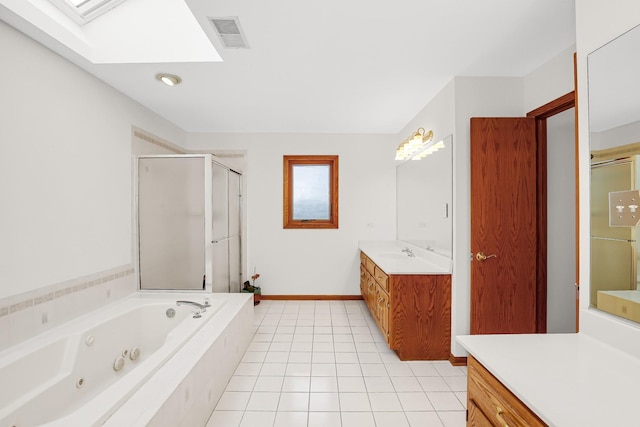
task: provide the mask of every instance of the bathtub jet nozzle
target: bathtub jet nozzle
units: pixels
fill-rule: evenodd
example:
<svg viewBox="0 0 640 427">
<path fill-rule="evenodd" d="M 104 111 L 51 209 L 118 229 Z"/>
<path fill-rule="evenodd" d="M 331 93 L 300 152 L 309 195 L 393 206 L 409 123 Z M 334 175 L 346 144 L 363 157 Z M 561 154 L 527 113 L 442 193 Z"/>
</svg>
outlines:
<svg viewBox="0 0 640 427">
<path fill-rule="evenodd" d="M 122 356 L 118 356 L 114 361 L 113 368 L 115 372 L 119 371 L 123 369 L 125 365 L 125 360 Z"/>
</svg>

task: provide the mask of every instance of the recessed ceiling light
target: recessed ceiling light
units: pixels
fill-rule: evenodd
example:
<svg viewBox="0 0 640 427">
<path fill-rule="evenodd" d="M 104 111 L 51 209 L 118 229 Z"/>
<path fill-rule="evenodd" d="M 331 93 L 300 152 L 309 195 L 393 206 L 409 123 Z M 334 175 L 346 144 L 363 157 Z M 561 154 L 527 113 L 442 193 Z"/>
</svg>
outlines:
<svg viewBox="0 0 640 427">
<path fill-rule="evenodd" d="M 169 86 L 173 86 L 178 85 L 182 81 L 180 77 L 176 75 L 164 73 L 160 73 L 156 75 L 156 79 Z"/>
</svg>

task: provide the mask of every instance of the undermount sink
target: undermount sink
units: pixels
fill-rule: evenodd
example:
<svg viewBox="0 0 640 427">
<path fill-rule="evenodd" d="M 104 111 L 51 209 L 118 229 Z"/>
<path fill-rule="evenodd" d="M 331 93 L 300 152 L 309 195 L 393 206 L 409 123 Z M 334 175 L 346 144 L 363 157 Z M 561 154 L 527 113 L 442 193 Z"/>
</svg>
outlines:
<svg viewBox="0 0 640 427">
<path fill-rule="evenodd" d="M 451 259 L 448 257 L 435 252 L 412 246 L 405 242 L 397 241 L 359 241 L 359 249 L 365 254 L 387 274 L 451 274 Z"/>
<path fill-rule="evenodd" d="M 381 253 L 380 252 L 379 257 L 388 259 L 393 260 L 409 260 L 414 259 L 405 254 L 395 253 Z"/>
</svg>

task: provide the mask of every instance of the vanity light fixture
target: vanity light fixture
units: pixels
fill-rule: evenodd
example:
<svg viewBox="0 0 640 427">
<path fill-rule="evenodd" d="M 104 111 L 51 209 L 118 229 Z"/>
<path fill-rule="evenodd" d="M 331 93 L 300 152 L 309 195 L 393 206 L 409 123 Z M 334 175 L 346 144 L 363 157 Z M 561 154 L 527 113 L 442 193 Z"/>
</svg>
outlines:
<svg viewBox="0 0 640 427">
<path fill-rule="evenodd" d="M 422 159 L 431 154 L 438 151 L 439 149 L 444 148 L 445 148 L 444 141 L 440 141 L 435 143 L 427 144 L 424 149 L 412 157 L 412 160 L 418 160 Z"/>
<path fill-rule="evenodd" d="M 424 149 L 427 143 L 433 140 L 433 131 L 427 131 L 421 127 L 399 145 L 396 151 L 396 160 L 405 160 L 413 157 Z"/>
<path fill-rule="evenodd" d="M 174 86 L 180 84 L 182 80 L 179 76 L 171 74 L 163 73 L 160 73 L 156 74 L 156 79 L 169 86 Z"/>
</svg>

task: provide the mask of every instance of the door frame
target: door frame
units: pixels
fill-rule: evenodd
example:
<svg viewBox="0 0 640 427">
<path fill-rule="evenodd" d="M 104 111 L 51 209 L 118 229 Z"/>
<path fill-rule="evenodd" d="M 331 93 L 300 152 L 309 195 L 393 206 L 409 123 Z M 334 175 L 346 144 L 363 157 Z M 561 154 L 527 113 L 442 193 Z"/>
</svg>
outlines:
<svg viewBox="0 0 640 427">
<path fill-rule="evenodd" d="M 545 334 L 547 330 L 547 119 L 576 106 L 576 94 L 575 90 L 527 113 L 526 117 L 535 119 L 536 125 L 536 137 L 537 153 L 536 164 L 537 186 L 536 206 L 537 214 L 537 244 L 536 315 L 536 332 Z M 575 121 L 577 127 L 577 110 L 576 108 Z M 578 172 L 576 168 L 576 180 Z M 577 133 L 576 135 L 576 146 L 577 144 Z M 576 181 L 576 189 L 578 184 Z"/>
</svg>

